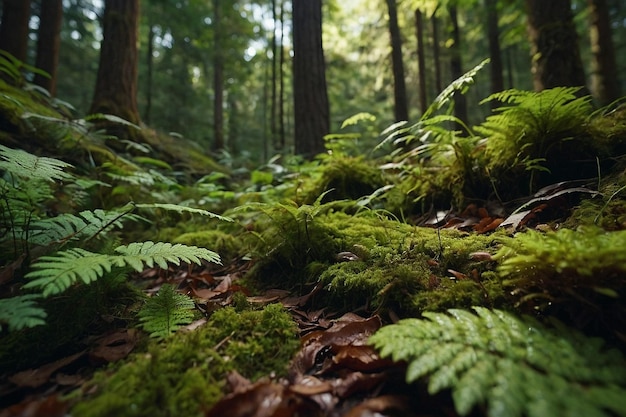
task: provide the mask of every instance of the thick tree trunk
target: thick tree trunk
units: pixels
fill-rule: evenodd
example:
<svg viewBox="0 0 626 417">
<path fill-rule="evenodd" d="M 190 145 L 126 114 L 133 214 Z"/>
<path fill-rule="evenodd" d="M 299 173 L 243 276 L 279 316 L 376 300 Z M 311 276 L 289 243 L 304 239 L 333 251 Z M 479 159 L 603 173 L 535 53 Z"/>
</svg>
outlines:
<svg viewBox="0 0 626 417">
<path fill-rule="evenodd" d="M 293 31 L 294 53 L 293 63 L 294 91 L 295 149 L 295 153 L 310 158 L 324 151 L 324 136 L 329 133 L 329 107 L 325 74 L 325 66 L 322 42 L 322 12 L 321 0 L 294 0 L 292 5 L 293 11 Z"/>
<path fill-rule="evenodd" d="M 101 113 L 114 115 L 136 124 L 140 121 L 137 105 L 137 76 L 138 54 L 137 48 L 138 34 L 139 0 L 106 0 L 103 21 L 103 40 L 101 44 L 100 58 L 95 91 L 90 111 L 92 113 Z M 132 137 L 136 132 L 117 126 L 109 129 L 114 134 L 126 134 Z"/>
<path fill-rule="evenodd" d="M 396 0 L 387 0 L 389 20 L 389 29 L 391 41 L 392 64 L 394 84 L 394 115 L 396 121 L 404 121 L 408 120 L 408 109 L 406 87 L 405 83 L 402 50 L 402 45 L 401 36 L 398 24 Z"/>
<path fill-rule="evenodd" d="M 491 92 L 494 93 L 504 90 L 503 69 L 499 37 L 500 36 L 498 20 L 497 0 L 485 0 L 485 6 L 487 13 L 487 23 L 489 47 L 491 64 L 490 66 L 491 70 L 490 74 L 491 88 Z M 492 109 L 500 105 L 496 101 L 492 101 L 491 103 Z"/>
<path fill-rule="evenodd" d="M 278 116 L 278 130 L 279 128 L 278 149 L 284 149 L 286 142 L 285 119 L 285 109 L 284 92 L 285 72 L 284 68 L 285 64 L 284 41 L 284 33 L 285 29 L 284 24 L 284 4 L 281 0 L 279 21 L 281 22 L 281 33 L 279 41 L 280 52 L 279 55 L 279 92 L 278 101 L 279 99 L 278 108 L 279 111 Z"/>
<path fill-rule="evenodd" d="M 449 11 L 452 27 L 452 37 L 453 43 L 450 49 L 451 54 L 450 63 L 451 74 L 453 81 L 463 75 L 461 51 L 461 45 L 460 30 L 458 22 L 457 10 L 456 6 L 449 6 Z M 457 91 L 454 95 L 455 106 L 454 109 L 454 115 L 462 121 L 467 122 L 467 106 L 465 97 L 461 92 Z"/>
<path fill-rule="evenodd" d="M 611 30 L 611 23 L 608 6 L 606 0 L 588 0 L 590 11 L 590 40 L 592 55 L 592 60 L 591 64 L 592 72 L 592 92 L 595 98 L 600 105 L 605 105 L 610 103 L 620 97 L 620 91 L 617 72 L 617 66 Z"/>
<path fill-rule="evenodd" d="M 149 24 L 146 55 L 146 76 L 145 99 L 146 101 L 144 113 L 144 122 L 149 125 L 151 121 L 152 103 L 152 87 L 153 81 L 154 61 L 153 57 L 154 53 L 154 39 L 156 34 L 155 32 L 156 28 L 153 24 Z"/>
<path fill-rule="evenodd" d="M 533 82 L 536 91 L 561 86 L 585 86 L 585 78 L 582 61 L 579 50 L 578 37 L 573 19 L 570 0 L 526 0 L 528 19 L 528 31 L 531 47 Z"/>
<path fill-rule="evenodd" d="M 49 74 L 49 78 L 40 74 L 35 74 L 34 83 L 48 90 L 53 97 L 56 93 L 57 69 L 59 56 L 60 38 L 63 11 L 62 0 L 42 0 L 37 43 L 37 53 L 35 66 Z"/>
<path fill-rule="evenodd" d="M 29 28 L 28 24 L 30 16 L 30 0 L 3 0 L 2 18 L 0 28 L 0 49 L 5 50 L 24 63 L 27 57 L 27 47 Z"/>
<path fill-rule="evenodd" d="M 419 9 L 415 9 L 415 22 L 417 46 L 418 70 L 418 78 L 419 100 L 420 111 L 423 115 L 427 108 L 426 75 L 423 32 L 423 18 L 422 13 Z"/>
</svg>

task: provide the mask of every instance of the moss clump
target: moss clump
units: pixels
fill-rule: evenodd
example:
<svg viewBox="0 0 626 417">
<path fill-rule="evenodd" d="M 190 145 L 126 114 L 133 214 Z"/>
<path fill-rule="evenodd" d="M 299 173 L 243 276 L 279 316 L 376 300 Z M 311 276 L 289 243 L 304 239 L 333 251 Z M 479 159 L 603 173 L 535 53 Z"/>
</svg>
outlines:
<svg viewBox="0 0 626 417">
<path fill-rule="evenodd" d="M 206 325 L 191 333 L 174 335 L 166 344 L 152 344 L 146 353 L 137 353 L 113 372 L 103 371 L 97 374 L 89 385 L 99 388 L 97 396 L 82 401 L 74 407 L 71 414 L 77 417 L 90 417 L 118 415 L 155 417 L 164 416 L 200 416 L 216 402 L 223 394 L 225 376 L 228 371 L 236 370 L 244 376 L 253 380 L 272 373 L 282 374 L 286 371 L 288 362 L 299 346 L 296 327 L 289 314 L 279 305 L 267 305 L 263 310 L 238 312 L 229 307 L 216 311 Z"/>
<path fill-rule="evenodd" d="M 606 331 L 620 333 L 626 325 L 626 309 L 624 305 L 624 296 L 626 292 L 626 231 L 607 232 L 597 227 L 582 227 L 576 230 L 565 229 L 545 234 L 533 231 L 516 235 L 514 239 L 505 240 L 505 245 L 495 257 L 503 260 L 497 271 L 504 277 L 503 285 L 510 289 L 520 307 L 526 310 L 535 311 L 539 310 L 571 322 L 579 328 L 587 328 L 593 332 Z"/>
<path fill-rule="evenodd" d="M 319 279 L 331 292 L 335 301 L 343 303 L 343 308 L 354 307 L 369 303 L 377 307 L 390 307 L 405 313 L 419 313 L 425 309 L 440 310 L 447 308 L 477 305 L 491 305 L 502 300 L 502 289 L 497 279 L 492 279 L 486 289 L 481 276 L 483 272 L 488 273 L 490 265 L 470 259 L 471 252 L 494 250 L 499 233 L 489 236 L 468 234 L 452 230 L 437 231 L 429 228 L 415 227 L 376 215 L 369 211 L 369 215 L 349 216 L 344 213 L 333 213 L 324 217 L 324 222 L 331 228 L 341 250 L 353 253 L 358 258 L 347 262 L 336 262 L 320 272 Z M 465 281 L 454 282 L 450 280 L 452 274 L 447 270 L 453 270 L 467 277 Z M 345 305 L 348 298 L 351 305 Z"/>
</svg>

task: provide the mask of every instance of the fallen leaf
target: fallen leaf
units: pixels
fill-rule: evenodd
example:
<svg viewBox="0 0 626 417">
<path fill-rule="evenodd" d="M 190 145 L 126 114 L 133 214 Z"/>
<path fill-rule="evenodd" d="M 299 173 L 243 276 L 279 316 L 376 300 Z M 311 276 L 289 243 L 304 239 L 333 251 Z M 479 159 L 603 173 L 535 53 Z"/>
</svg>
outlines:
<svg viewBox="0 0 626 417">
<path fill-rule="evenodd" d="M 41 386 L 48 382 L 53 374 L 62 368 L 72 363 L 84 355 L 86 351 L 82 351 L 58 360 L 35 369 L 31 369 L 19 372 L 9 377 L 8 380 L 19 387 L 23 387 L 36 388 Z"/>
<path fill-rule="evenodd" d="M 118 329 L 97 339 L 94 347 L 89 350 L 89 359 L 93 362 L 97 364 L 114 362 L 127 357 L 134 348 L 136 344 L 138 337 L 137 331 L 134 329 Z"/>
</svg>

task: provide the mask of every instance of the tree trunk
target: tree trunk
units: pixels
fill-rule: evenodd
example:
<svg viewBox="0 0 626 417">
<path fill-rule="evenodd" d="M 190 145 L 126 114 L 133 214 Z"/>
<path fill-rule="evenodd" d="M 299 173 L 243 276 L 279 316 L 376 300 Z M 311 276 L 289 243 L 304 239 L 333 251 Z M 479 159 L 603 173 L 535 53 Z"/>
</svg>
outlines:
<svg viewBox="0 0 626 417">
<path fill-rule="evenodd" d="M 284 66 L 285 62 L 284 43 L 284 4 L 281 0 L 279 21 L 281 22 L 281 33 L 279 41 L 280 52 L 279 57 L 280 58 L 279 65 L 279 92 L 278 101 L 279 99 L 278 108 L 279 112 L 278 117 L 279 139 L 278 144 L 278 149 L 284 149 L 286 141 L 285 122 L 285 116 L 284 112 L 285 108 L 284 95 L 284 87 L 285 75 Z"/>
<path fill-rule="evenodd" d="M 2 18 L 0 26 L 0 49 L 4 50 L 12 54 L 16 58 L 25 63 L 27 56 L 27 46 L 29 30 L 30 6 L 30 0 L 3 0 Z"/>
<path fill-rule="evenodd" d="M 278 144 L 277 137 L 277 96 L 278 92 L 277 83 L 277 67 L 278 63 L 277 50 L 277 20 L 276 0 L 272 0 L 270 6 L 271 6 L 272 20 L 271 53 L 271 92 L 270 115 L 270 131 L 274 148 L 279 150 L 282 147 Z"/>
<path fill-rule="evenodd" d="M 103 39 L 101 45 L 99 65 L 95 90 L 90 112 L 115 115 L 138 125 L 140 121 L 137 105 L 137 75 L 138 55 L 137 48 L 138 34 L 139 0 L 105 0 L 105 7 L 103 19 Z M 126 134 L 134 138 L 135 132 L 120 126 L 108 126 L 110 134 Z"/>
<path fill-rule="evenodd" d="M 60 38 L 63 11 L 62 4 L 62 0 L 42 0 L 40 18 L 40 25 L 38 31 L 36 65 L 35 66 L 49 74 L 49 78 L 40 74 L 35 74 L 34 83 L 48 90 L 53 97 L 56 93 L 57 69 L 59 56 Z"/>
<path fill-rule="evenodd" d="M 152 103 L 152 89 L 153 81 L 154 61 L 153 57 L 154 53 L 154 39 L 156 34 L 155 32 L 156 28 L 153 24 L 149 24 L 146 57 L 146 81 L 145 96 L 146 104 L 144 114 L 144 122 L 149 125 L 151 121 Z"/>
<path fill-rule="evenodd" d="M 528 31 L 531 47 L 533 83 L 535 91 L 561 86 L 585 86 L 585 77 L 578 42 L 578 37 L 573 19 L 570 0 L 526 0 L 528 19 Z"/>
<path fill-rule="evenodd" d="M 457 10 L 456 6 L 449 6 L 449 11 L 452 27 L 452 37 L 453 43 L 450 49 L 451 56 L 450 61 L 450 66 L 452 79 L 455 80 L 463 75 L 461 49 L 460 29 L 458 23 Z M 454 100 L 455 104 L 454 109 L 454 115 L 462 121 L 467 122 L 467 106 L 465 96 L 458 90 L 454 95 Z"/>
<path fill-rule="evenodd" d="M 224 93 L 223 72 L 224 67 L 223 56 L 221 41 L 220 0 L 214 0 L 214 31 L 213 72 L 214 77 L 213 81 L 214 95 L 214 114 L 213 112 L 214 131 L 213 150 L 217 151 L 225 149 L 223 126 L 223 97 Z"/>
<path fill-rule="evenodd" d="M 617 65 L 611 31 L 611 23 L 608 6 L 606 0 L 588 0 L 590 11 L 590 40 L 592 55 L 592 60 L 591 64 L 592 72 L 592 91 L 595 98 L 600 105 L 606 105 L 619 98 L 620 94 L 617 72 Z"/>
<path fill-rule="evenodd" d="M 485 6 L 487 13 L 487 19 L 488 39 L 491 63 L 491 70 L 490 74 L 491 86 L 491 93 L 495 93 L 504 90 L 503 69 L 499 37 L 500 33 L 499 30 L 497 4 L 497 0 L 485 0 Z M 492 109 L 500 105 L 495 100 L 491 102 Z"/>
<path fill-rule="evenodd" d="M 402 45 L 401 36 L 398 24 L 396 0 L 387 0 L 389 19 L 389 29 L 391 41 L 392 64 L 394 84 L 394 115 L 396 121 L 404 121 L 408 120 L 408 109 L 406 87 L 405 83 L 402 50 Z"/>
<path fill-rule="evenodd" d="M 432 14 L 431 21 L 433 44 L 433 62 L 435 71 L 435 84 L 436 94 L 439 94 L 442 90 L 442 75 L 441 68 L 440 51 L 439 38 L 438 19 L 435 13 Z"/>
<path fill-rule="evenodd" d="M 325 73 L 325 66 L 322 42 L 322 10 L 321 0 L 294 0 L 292 5 L 293 11 L 293 38 L 294 56 L 293 60 L 294 94 L 295 148 L 295 153 L 310 158 L 324 151 L 324 136 L 329 133 L 329 109 Z"/>
<path fill-rule="evenodd" d="M 427 108 L 426 75 L 423 32 L 423 20 L 422 13 L 419 9 L 415 9 L 415 22 L 417 46 L 418 70 L 418 78 L 419 100 L 420 111 L 423 115 Z"/>
</svg>

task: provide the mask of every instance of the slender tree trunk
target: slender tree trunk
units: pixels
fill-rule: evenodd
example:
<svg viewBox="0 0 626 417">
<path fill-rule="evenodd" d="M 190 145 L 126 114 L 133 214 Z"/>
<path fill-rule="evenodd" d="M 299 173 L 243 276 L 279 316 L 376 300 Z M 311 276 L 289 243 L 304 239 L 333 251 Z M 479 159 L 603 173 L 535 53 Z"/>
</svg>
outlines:
<svg viewBox="0 0 626 417">
<path fill-rule="evenodd" d="M 137 105 L 137 79 L 138 57 L 137 44 L 138 38 L 139 0 L 105 0 L 105 6 L 103 20 L 103 38 L 100 50 L 100 58 L 95 90 L 90 112 L 115 115 L 138 125 L 140 121 Z M 109 127 L 109 133 L 134 137 L 137 132 L 121 126 Z"/>
<path fill-rule="evenodd" d="M 223 150 L 225 147 L 223 127 L 223 97 L 224 93 L 223 76 L 223 68 L 224 68 L 222 47 L 221 42 L 221 19 L 220 0 L 214 0 L 214 20 L 214 49 L 213 73 L 214 77 L 213 81 L 214 95 L 214 112 L 213 116 L 214 128 L 214 132 L 213 151 Z"/>
<path fill-rule="evenodd" d="M 34 83 L 48 90 L 53 97 L 56 93 L 57 69 L 59 56 L 60 38 L 63 11 L 62 4 L 62 0 L 42 0 L 41 6 L 40 23 L 38 33 L 37 46 L 36 67 L 48 73 L 49 77 L 44 76 L 40 74 L 35 74 Z"/>
<path fill-rule="evenodd" d="M 155 26 L 150 23 L 149 28 L 147 43 L 146 66 L 146 90 L 145 94 L 146 104 L 144 115 L 144 119 L 145 123 L 149 125 L 151 121 L 152 95 L 153 73 L 153 67 L 154 61 L 153 57 L 154 51 Z"/>
<path fill-rule="evenodd" d="M 415 22 L 417 46 L 418 70 L 418 78 L 419 100 L 420 110 L 422 114 L 426 111 L 427 105 L 426 76 L 426 72 L 423 33 L 423 20 L 422 13 L 419 9 L 415 9 Z"/>
<path fill-rule="evenodd" d="M 452 27 L 452 37 L 453 43 L 450 49 L 451 54 L 450 65 L 451 73 L 453 80 L 463 76 L 461 49 L 460 27 L 458 23 L 457 10 L 456 6 L 449 6 L 449 11 Z M 455 116 L 462 121 L 467 122 L 467 106 L 465 97 L 461 92 L 457 91 L 454 95 L 455 106 L 454 111 Z"/>
<path fill-rule="evenodd" d="M 271 90 L 270 121 L 270 130 L 272 139 L 272 143 L 275 149 L 281 149 L 277 139 L 277 96 L 278 92 L 277 83 L 278 63 L 277 50 L 277 20 L 276 0 L 271 0 L 272 23 L 271 50 L 271 64 L 272 62 L 271 71 Z"/>
<path fill-rule="evenodd" d="M 606 105 L 620 97 L 620 88 L 618 80 L 616 59 L 611 30 L 611 20 L 609 14 L 609 9 L 606 0 L 588 0 L 590 11 L 590 40 L 592 55 L 592 60 L 591 64 L 592 72 L 592 91 L 597 101 L 601 105 Z"/>
<path fill-rule="evenodd" d="M 497 0 L 485 0 L 485 6 L 487 13 L 487 23 L 489 47 L 491 63 L 490 82 L 491 80 L 491 92 L 494 93 L 504 90 L 503 67 L 499 37 L 500 34 L 498 21 Z M 493 100 L 491 103 L 492 108 L 498 107 L 500 104 Z"/>
<path fill-rule="evenodd" d="M 279 65 L 279 94 L 278 101 L 279 99 L 278 108 L 279 112 L 278 116 L 279 140 L 278 144 L 280 149 L 284 148 L 286 143 L 285 120 L 285 116 L 284 112 L 285 108 L 284 95 L 284 89 L 285 73 L 284 68 L 285 64 L 284 41 L 284 2 L 281 1 L 280 6 L 280 13 L 279 20 L 281 24 L 281 33 L 279 41 L 279 45 L 280 51 L 279 56 L 280 60 Z"/>
<path fill-rule="evenodd" d="M 27 56 L 27 47 L 29 28 L 28 24 L 30 16 L 30 0 L 3 0 L 2 18 L 0 28 L 0 49 L 4 50 L 12 54 L 16 58 L 25 63 Z"/>
<path fill-rule="evenodd" d="M 402 50 L 402 45 L 401 36 L 398 24 L 396 0 L 387 0 L 389 19 L 389 28 L 391 41 L 392 57 L 392 62 L 394 85 L 394 115 L 396 121 L 404 121 L 408 120 L 408 109 L 406 87 L 405 83 Z"/>
<path fill-rule="evenodd" d="M 325 66 L 322 42 L 322 7 L 321 0 L 294 0 L 292 5 L 293 11 L 293 33 L 294 55 L 293 61 L 294 91 L 295 149 L 295 153 L 310 159 L 325 150 L 323 136 L 329 133 L 329 108 L 325 72 Z"/>
<path fill-rule="evenodd" d="M 526 0 L 526 4 L 528 16 L 528 32 L 531 43 L 532 69 L 534 87 L 536 91 L 561 86 L 585 86 L 585 78 L 582 61 L 579 50 L 578 37 L 573 19 L 570 0 Z"/>
<path fill-rule="evenodd" d="M 442 76 L 440 54 L 439 36 L 438 19 L 434 12 L 431 18 L 432 33 L 433 43 L 433 59 L 435 80 L 435 84 L 436 94 L 439 94 L 442 90 Z"/>
</svg>

